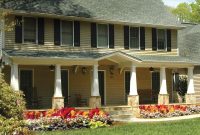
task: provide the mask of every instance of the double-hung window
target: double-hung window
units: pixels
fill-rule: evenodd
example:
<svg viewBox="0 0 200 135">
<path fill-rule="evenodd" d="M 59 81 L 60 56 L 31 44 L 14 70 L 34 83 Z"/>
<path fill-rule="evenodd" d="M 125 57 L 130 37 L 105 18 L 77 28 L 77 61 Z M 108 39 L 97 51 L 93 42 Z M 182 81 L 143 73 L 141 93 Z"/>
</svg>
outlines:
<svg viewBox="0 0 200 135">
<path fill-rule="evenodd" d="M 37 43 L 37 33 L 36 35 L 37 31 L 37 20 L 36 18 L 28 17 L 24 17 L 23 30 L 24 30 L 23 32 L 23 36 L 24 34 L 23 39 L 24 43 Z"/>
<path fill-rule="evenodd" d="M 109 37 L 108 32 L 109 34 L 108 25 L 106 24 L 98 24 L 97 27 L 98 25 L 97 32 L 97 42 L 98 48 L 108 48 L 109 44 Z"/>
<path fill-rule="evenodd" d="M 74 29 L 74 25 L 73 21 L 61 21 L 61 34 L 62 32 L 61 37 L 62 45 L 65 46 L 63 45 L 72 46 L 74 45 L 73 38 L 74 40 L 74 31 L 73 33 Z"/>
<path fill-rule="evenodd" d="M 129 37 L 130 41 L 129 42 L 129 47 L 132 49 L 140 49 L 140 28 L 138 27 L 130 27 L 130 31 L 129 35 L 130 39 Z"/>
<path fill-rule="evenodd" d="M 157 29 L 157 49 L 160 50 L 166 50 L 167 46 L 167 37 L 166 30 L 164 29 Z"/>
</svg>

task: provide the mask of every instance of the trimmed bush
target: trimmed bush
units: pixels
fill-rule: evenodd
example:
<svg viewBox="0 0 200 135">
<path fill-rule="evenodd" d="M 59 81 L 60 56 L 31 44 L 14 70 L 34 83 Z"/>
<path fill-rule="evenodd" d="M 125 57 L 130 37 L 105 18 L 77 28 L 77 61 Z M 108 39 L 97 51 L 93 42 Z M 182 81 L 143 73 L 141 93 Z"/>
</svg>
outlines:
<svg viewBox="0 0 200 135">
<path fill-rule="evenodd" d="M 17 92 L 15 91 L 5 82 L 3 74 L 0 74 L 0 134 L 22 134 L 26 135 L 31 134 L 27 128 L 25 128 L 25 125 L 23 121 L 23 112 L 25 108 L 25 103 L 22 92 L 20 91 Z"/>
</svg>

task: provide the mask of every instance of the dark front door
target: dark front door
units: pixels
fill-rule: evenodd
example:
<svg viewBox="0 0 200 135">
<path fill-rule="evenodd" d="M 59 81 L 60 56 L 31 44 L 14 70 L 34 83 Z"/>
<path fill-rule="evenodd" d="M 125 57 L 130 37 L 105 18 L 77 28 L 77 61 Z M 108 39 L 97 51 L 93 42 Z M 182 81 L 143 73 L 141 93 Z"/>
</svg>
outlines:
<svg viewBox="0 0 200 135">
<path fill-rule="evenodd" d="M 130 71 L 125 71 L 125 100 L 127 104 L 127 99 L 130 92 Z"/>
<path fill-rule="evenodd" d="M 34 98 L 33 87 L 33 74 L 32 70 L 20 70 L 20 90 L 22 90 L 24 92 L 25 98 L 27 105 L 28 108 L 31 108 L 32 106 L 32 99 Z"/>
<path fill-rule="evenodd" d="M 68 82 L 69 84 L 68 77 L 68 70 L 62 70 L 61 73 L 61 80 L 62 88 L 62 92 L 64 99 L 64 103 L 65 107 L 69 105 L 69 101 L 68 88 L 68 84 L 69 86 Z"/>
<path fill-rule="evenodd" d="M 99 85 L 99 90 L 101 98 L 101 104 L 104 105 L 105 105 L 105 94 L 104 96 L 105 92 L 105 87 L 104 78 L 105 76 L 104 71 L 98 71 Z"/>
<path fill-rule="evenodd" d="M 152 103 L 157 103 L 158 101 L 158 96 L 160 89 L 160 73 L 158 72 L 153 72 L 152 75 Z"/>
</svg>

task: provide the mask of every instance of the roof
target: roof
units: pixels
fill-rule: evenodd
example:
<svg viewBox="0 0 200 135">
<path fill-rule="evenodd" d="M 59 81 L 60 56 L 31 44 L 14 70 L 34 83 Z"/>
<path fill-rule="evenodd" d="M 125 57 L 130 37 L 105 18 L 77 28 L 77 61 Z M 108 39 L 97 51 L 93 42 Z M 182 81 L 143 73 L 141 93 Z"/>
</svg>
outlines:
<svg viewBox="0 0 200 135">
<path fill-rule="evenodd" d="M 191 25 L 184 29 L 179 31 L 178 36 L 178 43 L 180 55 L 186 57 L 195 61 L 199 63 L 200 63 L 200 25 Z"/>
<path fill-rule="evenodd" d="M 9 56 L 12 57 L 22 57 L 41 58 L 57 58 L 76 59 L 86 59 L 101 60 L 101 58 L 103 58 L 107 56 L 111 56 L 113 54 L 121 54 L 130 58 L 134 59 L 138 61 L 145 62 L 171 62 L 186 63 L 195 64 L 195 62 L 185 57 L 177 56 L 160 56 L 144 55 L 140 55 L 128 54 L 120 51 L 118 52 L 109 52 L 105 53 L 95 52 L 70 52 L 58 51 L 60 52 L 52 51 L 34 51 L 16 50 L 4 50 L 4 54 Z"/>
<path fill-rule="evenodd" d="M 70 16 L 88 18 L 96 20 L 104 20 L 114 22 L 120 22 L 136 24 L 141 24 L 156 25 L 165 26 L 182 27 L 178 21 L 175 16 L 173 16 L 161 0 L 22 0 L 18 1 L 14 0 L 12 1 L 4 2 L 0 7 L 6 9 L 11 9 L 15 11 L 29 13 L 51 14 L 65 16 Z"/>
</svg>

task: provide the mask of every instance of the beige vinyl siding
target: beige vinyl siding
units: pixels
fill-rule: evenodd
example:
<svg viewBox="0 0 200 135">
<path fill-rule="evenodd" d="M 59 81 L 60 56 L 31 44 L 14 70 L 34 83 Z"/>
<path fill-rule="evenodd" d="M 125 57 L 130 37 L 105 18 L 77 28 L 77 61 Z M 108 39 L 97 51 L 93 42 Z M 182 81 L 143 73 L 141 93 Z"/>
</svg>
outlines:
<svg viewBox="0 0 200 135">
<path fill-rule="evenodd" d="M 124 47 L 124 26 L 122 25 L 114 25 L 115 31 L 114 36 L 115 34 L 115 49 L 109 49 L 107 48 L 103 49 L 91 48 L 91 33 L 90 22 L 86 22 L 82 21 L 80 23 L 80 47 L 55 46 L 54 43 L 54 23 L 53 19 L 49 18 L 45 18 L 45 28 L 44 45 L 30 44 L 16 44 L 15 41 L 15 31 L 10 31 L 5 33 L 5 43 L 6 49 L 12 49 L 33 50 L 39 50 L 66 51 L 97 51 L 101 52 L 110 51 L 123 51 L 129 53 L 141 54 L 148 55 L 177 55 L 177 32 L 176 30 L 172 30 L 172 52 L 158 52 L 152 51 L 152 33 L 151 28 L 147 27 L 145 29 L 145 41 L 146 49 L 145 51 L 135 50 L 129 49 L 131 50 L 125 50 Z M 10 16 L 8 21 L 14 21 L 14 16 Z"/>
<path fill-rule="evenodd" d="M 200 104 L 200 67 L 198 66 L 199 67 L 195 67 L 194 72 L 194 85 L 196 97 L 196 100 L 197 104 Z"/>
</svg>

